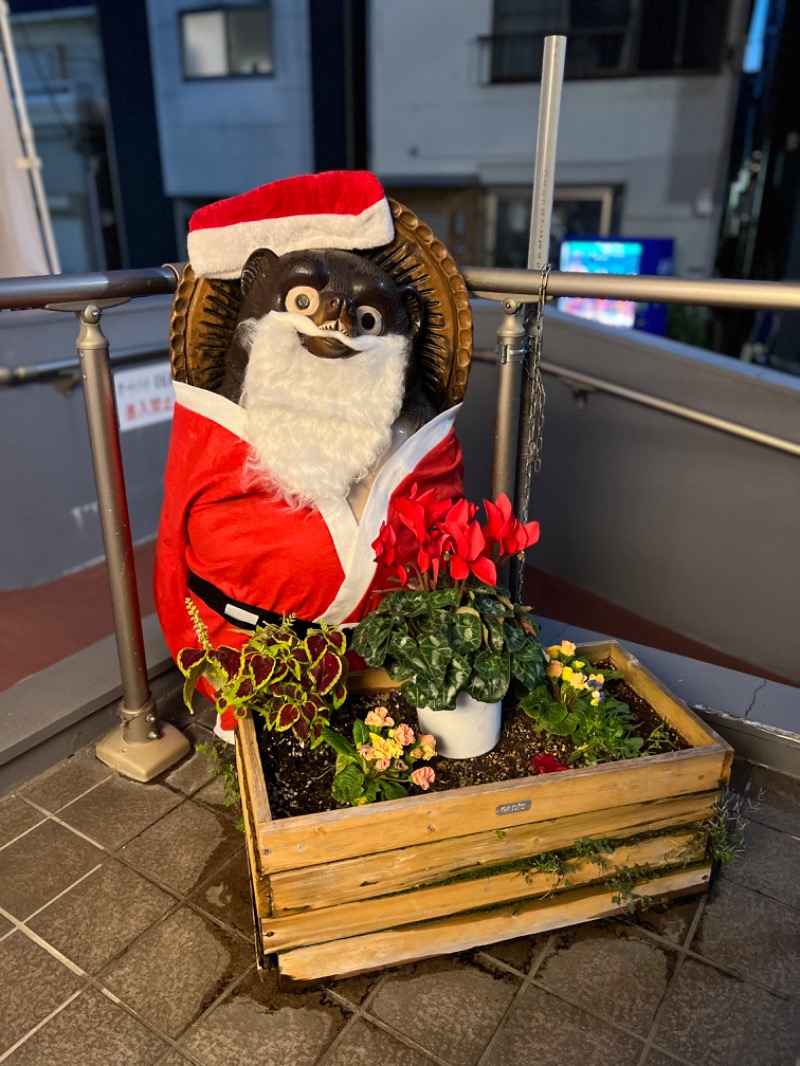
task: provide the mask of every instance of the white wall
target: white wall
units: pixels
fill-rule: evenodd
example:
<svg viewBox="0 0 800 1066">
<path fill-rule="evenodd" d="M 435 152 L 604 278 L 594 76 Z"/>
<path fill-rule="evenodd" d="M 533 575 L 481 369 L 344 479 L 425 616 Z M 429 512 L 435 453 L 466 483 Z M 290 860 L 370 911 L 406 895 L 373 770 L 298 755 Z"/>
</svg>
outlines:
<svg viewBox="0 0 800 1066">
<path fill-rule="evenodd" d="M 234 195 L 263 183 L 310 170 L 313 166 L 308 25 L 306 5 L 295 0 L 272 0 L 274 66 L 274 77 L 184 80 L 182 75 L 179 10 L 219 5 L 215 2 L 186 4 L 184 0 L 148 0 L 148 14 L 165 190 L 168 196 L 211 198 Z"/>
<path fill-rule="evenodd" d="M 531 185 L 539 96 L 537 84 L 481 85 L 479 37 L 491 34 L 492 0 L 403 0 L 373 0 L 370 16 L 371 167 L 386 179 L 474 178 L 482 185 Z M 612 184 L 626 186 L 621 231 L 628 235 L 676 237 L 678 272 L 686 276 L 710 272 L 717 227 L 716 208 L 725 157 L 735 76 L 727 72 L 719 76 L 624 78 L 565 82 L 560 120 L 556 180 L 561 185 Z M 715 199 L 711 213 L 699 214 L 698 201 L 709 194 Z"/>
</svg>

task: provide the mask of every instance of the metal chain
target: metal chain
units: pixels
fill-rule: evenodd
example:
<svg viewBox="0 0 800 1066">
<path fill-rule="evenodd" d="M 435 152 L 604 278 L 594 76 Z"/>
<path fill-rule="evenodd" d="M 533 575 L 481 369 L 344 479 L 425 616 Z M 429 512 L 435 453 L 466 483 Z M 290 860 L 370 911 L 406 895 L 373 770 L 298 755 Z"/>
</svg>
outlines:
<svg viewBox="0 0 800 1066">
<path fill-rule="evenodd" d="M 528 502 L 530 497 L 532 474 L 541 471 L 542 441 L 544 421 L 545 392 L 541 372 L 542 343 L 547 282 L 551 268 L 549 263 L 542 268 L 537 304 L 528 307 L 524 320 L 524 326 L 530 339 L 530 352 L 527 368 L 527 374 L 532 383 L 529 390 L 530 398 L 528 425 L 528 436 L 525 447 L 524 488 L 523 492 L 524 506 L 524 514 L 519 518 L 523 522 L 527 521 Z"/>
</svg>

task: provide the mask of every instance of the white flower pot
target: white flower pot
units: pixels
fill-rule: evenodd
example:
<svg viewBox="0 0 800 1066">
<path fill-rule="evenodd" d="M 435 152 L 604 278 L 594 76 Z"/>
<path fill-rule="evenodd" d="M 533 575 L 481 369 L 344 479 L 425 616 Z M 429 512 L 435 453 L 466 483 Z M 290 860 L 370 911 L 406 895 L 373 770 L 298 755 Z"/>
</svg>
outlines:
<svg viewBox="0 0 800 1066">
<path fill-rule="evenodd" d="M 438 754 L 450 759 L 460 759 L 476 757 L 493 749 L 499 740 L 502 721 L 502 700 L 490 705 L 476 700 L 462 691 L 457 697 L 455 710 L 436 710 L 426 707 L 417 709 L 417 713 L 420 732 L 432 734 L 436 739 L 436 749 Z"/>
</svg>

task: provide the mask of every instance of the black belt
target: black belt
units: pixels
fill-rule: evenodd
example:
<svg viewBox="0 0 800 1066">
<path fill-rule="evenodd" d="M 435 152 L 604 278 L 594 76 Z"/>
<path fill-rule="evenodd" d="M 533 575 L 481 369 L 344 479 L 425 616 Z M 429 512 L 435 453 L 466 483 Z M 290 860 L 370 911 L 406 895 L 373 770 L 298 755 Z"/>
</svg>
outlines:
<svg viewBox="0 0 800 1066">
<path fill-rule="evenodd" d="M 284 616 L 276 612 L 244 603 L 228 596 L 210 582 L 189 571 L 187 584 L 190 591 L 194 593 L 211 609 L 228 621 L 243 629 L 254 631 L 257 626 L 272 625 L 281 626 L 284 621 Z M 316 624 L 295 618 L 291 623 L 291 627 L 301 639 L 305 638 L 309 630 Z"/>
</svg>

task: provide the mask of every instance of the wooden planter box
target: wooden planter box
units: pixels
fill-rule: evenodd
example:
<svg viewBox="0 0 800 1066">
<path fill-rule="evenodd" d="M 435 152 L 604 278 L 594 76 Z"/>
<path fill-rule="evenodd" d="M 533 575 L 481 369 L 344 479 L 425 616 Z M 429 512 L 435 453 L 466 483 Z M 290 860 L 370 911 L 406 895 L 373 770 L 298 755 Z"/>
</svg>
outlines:
<svg viewBox="0 0 800 1066">
<path fill-rule="evenodd" d="M 691 745 L 691 749 L 597 766 L 273 821 L 252 721 L 239 722 L 237 754 L 256 916 L 256 941 L 260 961 L 275 953 L 284 985 L 340 977 L 618 914 L 623 907 L 614 871 L 639 867 L 635 892 L 660 899 L 705 889 L 710 873 L 703 834 L 691 825 L 709 817 L 730 772 L 733 750 L 618 644 L 605 642 L 580 647 L 580 654 L 594 663 L 609 656 L 628 682 Z M 601 866 L 595 857 L 572 861 L 563 875 L 520 869 L 520 861 L 543 853 L 568 849 L 584 838 L 619 841 Z"/>
</svg>

